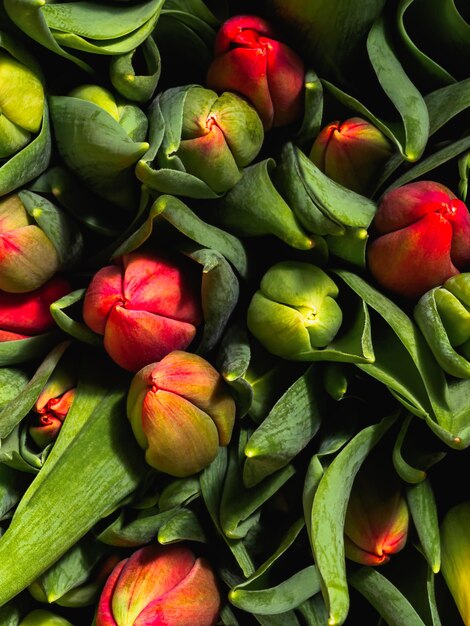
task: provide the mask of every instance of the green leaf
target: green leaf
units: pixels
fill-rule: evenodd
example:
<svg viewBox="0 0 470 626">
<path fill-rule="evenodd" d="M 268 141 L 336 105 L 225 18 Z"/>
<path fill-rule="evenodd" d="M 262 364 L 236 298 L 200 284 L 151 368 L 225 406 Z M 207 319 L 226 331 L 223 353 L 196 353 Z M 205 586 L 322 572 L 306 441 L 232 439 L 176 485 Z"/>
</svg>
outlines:
<svg viewBox="0 0 470 626">
<path fill-rule="evenodd" d="M 123 509 L 117 518 L 113 521 L 97 535 L 98 540 L 107 545 L 122 547 L 137 547 L 148 543 L 154 539 L 162 526 L 175 515 L 175 510 L 153 513 L 147 511 L 135 519 L 129 521 L 125 511 Z"/>
<path fill-rule="evenodd" d="M 406 497 L 409 509 L 417 532 L 424 555 L 434 573 L 438 573 L 440 569 L 440 543 L 439 526 L 436 502 L 432 488 L 428 478 L 416 484 L 407 486 L 406 491 Z"/>
<path fill-rule="evenodd" d="M 386 578 L 376 570 L 372 568 L 364 567 L 351 574 L 348 579 L 350 584 L 363 595 L 368 602 L 377 610 L 389 626 L 426 626 L 413 607 L 401 592 Z"/>
<path fill-rule="evenodd" d="M 430 124 L 430 135 L 438 130 L 459 113 L 466 110 L 470 105 L 470 78 L 429 93 L 425 98 L 425 102 L 429 112 Z"/>
<path fill-rule="evenodd" d="M 0 408 L 2 408 L 14 398 L 18 393 L 22 391 L 28 382 L 30 377 L 24 370 L 18 368 L 8 367 L 2 367 L 0 370 Z"/>
<path fill-rule="evenodd" d="M 286 466 L 311 440 L 319 429 L 321 421 L 322 405 L 320 390 L 322 390 L 318 367 L 311 366 L 281 397 L 274 406 L 268 416 L 251 436 L 244 450 L 246 458 L 243 470 L 243 482 L 248 487 L 252 487 L 279 469 Z"/>
<path fill-rule="evenodd" d="M 4 439 L 32 408 L 42 390 L 64 353 L 70 345 L 70 342 L 63 342 L 58 345 L 49 353 L 26 386 L 21 389 L 16 397 L 6 405 L 0 413 L 0 439 Z"/>
<path fill-rule="evenodd" d="M 20 499 L 27 485 L 27 480 L 18 472 L 2 464 L 0 467 L 0 520 L 3 520 L 11 516 L 14 507 Z"/>
<path fill-rule="evenodd" d="M 217 368 L 226 382 L 231 388 L 235 396 L 237 405 L 237 413 L 238 417 L 243 417 L 250 409 L 252 405 L 254 394 L 252 385 L 247 381 L 245 376 L 251 360 L 251 350 L 246 329 L 239 325 L 232 325 L 224 335 L 219 345 L 216 363 Z"/>
<path fill-rule="evenodd" d="M 404 458 L 402 453 L 402 449 L 404 441 L 413 417 L 412 415 L 408 415 L 404 420 L 397 438 L 394 445 L 392 458 L 395 469 L 400 478 L 408 483 L 414 484 L 422 482 L 426 477 L 426 472 L 410 465 Z"/>
<path fill-rule="evenodd" d="M 141 51 L 145 65 L 145 74 L 137 73 L 133 63 L 133 59 L 137 49 L 134 49 L 122 55 L 116 56 L 111 59 L 110 66 L 110 78 L 113 85 L 120 95 L 129 100 L 141 103 L 147 102 L 152 96 L 157 86 L 160 77 L 161 69 L 161 62 L 158 48 L 152 37 L 148 37 L 141 45 Z"/>
<path fill-rule="evenodd" d="M 405 159 L 415 161 L 421 156 L 425 148 L 429 134 L 429 115 L 424 99 L 405 73 L 389 41 L 385 27 L 385 21 L 382 16 L 375 23 L 371 29 L 367 41 L 367 48 L 369 57 L 378 79 L 383 89 L 398 111 L 402 119 L 404 128 L 404 135 L 399 146 Z"/>
<path fill-rule="evenodd" d="M 287 612 L 274 615 L 269 615 L 253 614 L 256 620 L 263 626 L 301 626 L 294 612 L 292 610 Z"/>
<path fill-rule="evenodd" d="M 296 136 L 296 142 L 302 144 L 306 144 L 306 149 L 310 149 L 310 145 L 321 129 L 321 125 L 323 110 L 323 88 L 320 79 L 312 69 L 307 69 L 305 76 L 304 115 L 301 126 Z"/>
<path fill-rule="evenodd" d="M 435 575 L 431 568 L 428 568 L 428 574 L 426 584 L 428 597 L 428 601 L 431 614 L 432 626 L 442 626 L 440 618 L 436 601 L 435 590 Z"/>
<path fill-rule="evenodd" d="M 88 365 L 77 388 L 76 400 L 68 414 L 58 439 L 44 467 L 30 486 L 17 509 L 9 528 L 0 540 L 0 605 L 9 600 L 32 582 L 88 532 L 97 521 L 137 487 L 142 471 L 142 453 L 134 443 L 125 414 L 125 389 L 119 379 L 123 375 L 109 364 L 107 368 L 96 362 Z M 98 397 L 95 396 L 92 410 L 77 415 L 76 405 L 87 404 L 91 398 L 81 398 L 88 379 L 99 389 Z"/>
<path fill-rule="evenodd" d="M 321 594 L 318 594 L 298 606 L 298 610 L 302 615 L 306 622 L 306 626 L 325 626 L 328 620 L 328 616 L 324 602 Z"/>
<path fill-rule="evenodd" d="M 295 608 L 301 603 L 314 595 L 320 591 L 320 579 L 316 567 L 312 565 L 298 571 L 289 578 L 281 583 L 271 588 L 266 589 L 248 590 L 243 588 L 237 587 L 233 589 L 229 592 L 229 599 L 233 605 L 239 608 L 252 613 L 267 615 L 278 614 Z"/>
<path fill-rule="evenodd" d="M 67 314 L 63 310 L 82 302 L 86 289 L 79 289 L 68 294 L 53 303 L 50 308 L 51 314 L 57 325 L 65 332 L 74 338 L 91 346 L 102 347 L 103 343 L 102 337 L 88 328 L 83 322 L 78 322 Z"/>
<path fill-rule="evenodd" d="M 344 523 L 348 501 L 354 479 L 363 462 L 372 449 L 379 441 L 395 420 L 395 416 L 391 416 L 378 423 L 363 429 L 341 450 L 323 474 L 315 494 L 311 511 L 311 538 L 315 561 L 323 581 L 323 592 L 329 612 L 329 625 L 334 626 L 343 624 L 349 612 L 349 598 L 344 551 Z"/>
<path fill-rule="evenodd" d="M 190 509 L 182 508 L 175 513 L 171 518 L 163 524 L 158 531 L 157 538 L 158 542 L 164 545 L 181 541 L 195 541 L 203 543 L 207 541 L 206 535 L 196 515 Z"/>
<path fill-rule="evenodd" d="M 176 479 L 172 480 L 163 490 L 160 495 L 158 502 L 159 509 L 163 512 L 182 505 L 187 504 L 201 495 L 199 479 L 196 477 L 191 476 L 186 478 Z"/>
</svg>

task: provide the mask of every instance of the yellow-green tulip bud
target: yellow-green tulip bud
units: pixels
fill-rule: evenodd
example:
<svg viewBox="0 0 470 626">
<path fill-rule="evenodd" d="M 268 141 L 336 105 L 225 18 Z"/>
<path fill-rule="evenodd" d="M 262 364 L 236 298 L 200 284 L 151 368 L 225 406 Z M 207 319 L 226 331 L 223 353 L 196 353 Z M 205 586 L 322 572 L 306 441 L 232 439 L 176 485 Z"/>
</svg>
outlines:
<svg viewBox="0 0 470 626">
<path fill-rule="evenodd" d="M 285 261 L 272 266 L 262 279 L 260 289 L 253 297 L 248 309 L 247 320 L 249 330 L 271 353 L 287 359 L 300 360 L 310 360 L 314 351 L 326 347 L 335 337 L 342 323 L 342 312 L 335 299 L 338 294 L 338 288 L 331 278 L 321 269 L 309 263 L 290 261 Z"/>
</svg>

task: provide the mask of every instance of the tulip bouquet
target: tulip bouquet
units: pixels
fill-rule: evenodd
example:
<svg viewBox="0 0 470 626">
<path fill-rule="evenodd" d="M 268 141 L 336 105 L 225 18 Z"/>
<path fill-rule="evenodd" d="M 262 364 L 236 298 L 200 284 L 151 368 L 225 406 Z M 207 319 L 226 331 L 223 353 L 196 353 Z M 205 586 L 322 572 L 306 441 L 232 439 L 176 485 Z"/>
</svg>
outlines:
<svg viewBox="0 0 470 626">
<path fill-rule="evenodd" d="M 336 626 L 359 623 L 374 626 L 470 626 L 470 495 L 464 479 L 470 468 L 470 222 L 467 192 L 470 167 L 470 10 L 464 0 L 263 0 L 0 0 L 0 626 Z"/>
</svg>

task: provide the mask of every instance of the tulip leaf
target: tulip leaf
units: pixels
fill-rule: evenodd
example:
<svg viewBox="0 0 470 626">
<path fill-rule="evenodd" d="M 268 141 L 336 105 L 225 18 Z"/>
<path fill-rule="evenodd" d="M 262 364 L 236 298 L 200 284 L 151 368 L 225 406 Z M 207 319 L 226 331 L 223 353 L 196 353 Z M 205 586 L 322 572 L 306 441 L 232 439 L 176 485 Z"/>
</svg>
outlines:
<svg viewBox="0 0 470 626">
<path fill-rule="evenodd" d="M 452 85 L 447 86 L 430 93 L 424 98 L 429 112 L 430 122 L 430 135 L 438 130 L 459 113 L 466 110 L 470 107 L 470 77 Z"/>
<path fill-rule="evenodd" d="M 435 574 L 429 566 L 428 570 L 427 583 L 426 582 L 429 607 L 431 615 L 432 622 L 432 626 L 442 626 L 438 611 L 435 593 Z"/>
<path fill-rule="evenodd" d="M 385 29 L 385 21 L 382 16 L 375 23 L 371 29 L 367 41 L 368 55 L 380 83 L 385 92 L 399 112 L 404 124 L 404 136 L 401 143 L 402 153 L 405 159 L 415 161 L 421 156 L 426 146 L 429 134 L 429 115 L 424 99 L 405 73 L 392 48 Z"/>
<path fill-rule="evenodd" d="M 400 478 L 408 483 L 415 484 L 422 482 L 426 477 L 426 472 L 410 465 L 404 458 L 402 452 L 402 447 L 412 419 L 412 415 L 408 415 L 404 420 L 397 438 L 395 442 L 392 456 L 395 469 Z"/>
<path fill-rule="evenodd" d="M 253 614 L 254 618 L 263 626 L 300 626 L 299 621 L 293 611 L 289 611 L 283 613 L 272 615 Z"/>
<path fill-rule="evenodd" d="M 408 505 L 425 557 L 434 573 L 438 573 L 440 569 L 440 541 L 438 517 L 436 503 L 434 495 L 429 479 L 426 479 L 416 484 L 407 486 L 406 491 L 406 497 Z"/>
<path fill-rule="evenodd" d="M 26 597 L 18 596 L 13 599 L 12 601 L 8 602 L 1 607 L 0 608 L 0 623 L 5 626 L 19 626 L 24 615 Z"/>
<path fill-rule="evenodd" d="M 432 59 L 422 50 L 416 45 L 407 30 L 405 20 L 405 15 L 409 7 L 413 4 L 414 0 L 401 0 L 398 8 L 397 17 L 399 32 L 404 43 L 419 66 L 419 71 L 426 74 L 427 81 L 438 81 L 442 84 L 450 84 L 455 82 L 455 78 L 444 68 Z"/>
<path fill-rule="evenodd" d="M 148 37 L 141 45 L 141 51 L 144 59 L 146 74 L 137 74 L 133 62 L 133 58 L 136 52 L 136 48 L 124 54 L 112 57 L 110 64 L 110 78 L 113 85 L 120 95 L 127 99 L 135 102 L 144 103 L 148 101 L 152 96 L 157 86 L 160 77 L 161 67 L 160 55 L 157 46 L 152 37 Z"/>
<path fill-rule="evenodd" d="M 69 550 L 34 582 L 30 588 L 31 592 L 35 597 L 37 593 L 44 597 L 38 598 L 49 603 L 55 602 L 64 596 L 68 592 L 86 581 L 94 568 L 104 553 L 104 549 L 101 545 L 89 537 L 86 537 L 76 544 Z"/>
<path fill-rule="evenodd" d="M 394 303 L 374 288 L 369 285 L 361 278 L 349 272 L 342 270 L 334 272 L 339 276 L 382 317 L 393 330 L 410 355 L 422 379 L 431 405 L 437 420 L 437 432 L 448 439 L 452 438 L 450 434 L 445 435 L 446 430 L 452 422 L 452 417 L 448 403 L 448 388 L 444 374 L 433 357 L 429 348 L 410 318 Z M 432 420 L 427 420 L 428 424 L 433 427 Z"/>
<path fill-rule="evenodd" d="M 201 490 L 206 507 L 215 526 L 221 536 L 232 552 L 244 576 L 247 577 L 251 576 L 255 570 L 253 562 L 242 541 L 228 538 L 222 529 L 219 514 L 225 478 L 227 472 L 228 460 L 227 447 L 220 447 L 219 452 L 215 460 L 206 468 L 201 472 L 200 477 Z"/>
<path fill-rule="evenodd" d="M 400 591 L 386 578 L 375 569 L 367 567 L 363 567 L 350 575 L 348 579 L 350 584 L 365 597 L 368 602 L 376 609 L 389 626 L 425 626 L 423 621 L 410 603 Z"/>
<path fill-rule="evenodd" d="M 102 543 L 113 546 L 126 547 L 136 547 L 148 543 L 154 539 L 162 525 L 166 522 L 171 519 L 176 512 L 173 510 L 162 512 L 152 513 L 147 511 L 143 514 L 128 522 L 128 516 L 123 509 L 118 516 L 105 528 L 96 536 Z"/>
<path fill-rule="evenodd" d="M 220 522 L 223 532 L 230 538 L 242 538 L 247 534 L 249 527 L 257 521 L 255 516 L 263 504 L 283 485 L 296 473 L 293 465 L 286 465 L 249 489 L 244 486 L 242 475 L 242 468 L 244 460 L 244 450 L 250 434 L 246 431 L 241 431 L 238 451 L 234 445 L 229 450 L 228 466 L 223 489 L 220 506 Z"/>
<path fill-rule="evenodd" d="M 83 322 L 78 322 L 68 315 L 63 310 L 82 302 L 86 289 L 80 289 L 67 294 L 53 303 L 50 308 L 51 314 L 57 325 L 65 332 L 74 338 L 91 346 L 102 347 L 103 343 L 102 337 L 88 328 Z"/>
<path fill-rule="evenodd" d="M 229 328 L 222 338 L 220 343 L 216 362 L 217 368 L 226 382 L 231 388 L 235 396 L 237 407 L 237 416 L 242 417 L 249 411 L 252 405 L 254 393 L 252 385 L 247 381 L 245 377 L 251 358 L 251 350 L 246 329 L 238 325 L 234 325 Z"/>
<path fill-rule="evenodd" d="M 296 137 L 296 143 L 305 144 L 307 148 L 310 148 L 310 144 L 320 131 L 323 111 L 323 88 L 320 80 L 316 74 L 312 69 L 307 69 L 305 76 L 304 116 L 299 130 Z"/>
<path fill-rule="evenodd" d="M 123 375 L 108 362 L 108 367 L 104 369 L 98 359 L 82 372 L 75 400 L 67 416 L 56 443 L 43 468 L 24 495 L 8 529 L 0 541 L 0 604 L 4 603 L 30 584 L 88 532 L 97 521 L 137 487 L 142 473 L 142 453 L 134 443 L 125 415 L 125 388 L 122 383 Z M 82 400 L 92 405 L 92 411 L 78 414 L 74 407 L 80 402 L 86 377 L 93 379 L 92 386 L 99 389 L 98 398 Z"/>
<path fill-rule="evenodd" d="M 324 626 L 328 621 L 328 616 L 324 601 L 320 593 L 315 595 L 297 607 L 299 612 L 301 613 L 307 626 Z"/>
<path fill-rule="evenodd" d="M 61 3 L 47 4 L 42 7 L 43 14 L 49 27 L 55 30 L 65 32 L 72 32 L 85 37 L 99 40 L 120 38 L 130 34 L 135 30 L 153 18 L 157 17 L 163 5 L 163 0 L 147 0 L 136 5 L 126 6 L 128 5 L 107 6 L 81 1 L 69 3 Z"/>
<path fill-rule="evenodd" d="M 22 391 L 29 381 L 30 377 L 25 371 L 19 368 L 7 367 L 1 367 L 0 372 L 0 408 L 3 409 L 6 404 L 13 400 L 18 393 Z"/>
<path fill-rule="evenodd" d="M 167 521 L 162 524 L 158 531 L 157 538 L 158 542 L 163 545 L 182 541 L 195 541 L 203 543 L 207 541 L 206 535 L 196 515 L 190 509 L 182 508 L 175 512 L 173 516 Z"/>
<path fill-rule="evenodd" d="M 48 354 L 26 386 L 21 389 L 16 397 L 7 404 L 0 413 L 0 439 L 4 439 L 32 408 L 40 393 L 67 349 L 71 343 L 67 341 L 59 344 Z"/>
<path fill-rule="evenodd" d="M 465 202 L 467 198 L 468 186 L 470 167 L 470 151 L 469 151 L 461 157 L 460 156 L 459 163 L 459 173 L 460 177 L 459 188 L 459 195 L 463 202 Z"/>
<path fill-rule="evenodd" d="M 301 376 L 281 397 L 274 406 L 266 418 L 251 436 L 246 445 L 244 452 L 246 457 L 243 469 L 243 482 L 248 487 L 252 487 L 279 469 L 286 466 L 312 439 L 320 427 L 323 410 L 320 391 L 322 387 L 318 367 L 310 366 L 306 373 Z"/>
<path fill-rule="evenodd" d="M 224 604 L 221 609 L 220 613 L 220 617 L 221 623 L 225 626 L 240 626 L 239 622 L 233 613 L 229 605 L 228 604 Z"/>
<path fill-rule="evenodd" d="M 272 588 L 251 590 L 244 588 L 236 587 L 229 592 L 229 600 L 235 606 L 241 609 L 252 613 L 269 615 L 282 613 L 295 608 L 301 603 L 314 595 L 320 591 L 320 578 L 316 567 L 312 565 L 298 571 L 286 580 Z"/>
<path fill-rule="evenodd" d="M 310 544 L 312 543 L 312 526 L 311 511 L 313 504 L 315 494 L 321 479 L 324 473 L 324 470 L 318 455 L 314 455 L 310 460 L 305 477 L 304 485 L 303 489 L 302 502 L 305 521 Z"/>
<path fill-rule="evenodd" d="M 23 475 L 7 466 L 2 464 L 0 467 L 0 520 L 4 520 L 12 515 L 12 511 L 17 503 L 20 499 L 28 483 L 28 482 Z"/>
<path fill-rule="evenodd" d="M 50 452 L 52 446 L 50 444 L 41 450 L 33 450 L 29 444 L 27 438 L 27 428 L 19 424 L 1 441 L 0 456 L 0 463 L 20 471 L 36 474 L 43 466 Z"/>
<path fill-rule="evenodd" d="M 311 511 L 311 538 L 315 561 L 323 581 L 323 591 L 326 603 L 329 608 L 329 622 L 332 626 L 343 624 L 347 616 L 349 608 L 349 597 L 346 576 L 343 533 L 346 510 L 353 481 L 363 462 L 372 449 L 394 422 L 396 418 L 392 415 L 378 423 L 363 429 L 341 450 L 328 467 L 320 480 L 315 494 Z"/>
<path fill-rule="evenodd" d="M 32 180 L 45 171 L 49 164 L 51 153 L 51 142 L 49 116 L 47 104 L 45 101 L 43 120 L 40 133 L 22 149 L 4 163 L 0 165 L 0 195 L 4 195 Z"/>
<path fill-rule="evenodd" d="M 292 247 L 303 250 L 310 250 L 314 244 L 291 209 L 276 189 L 271 178 L 276 165 L 274 159 L 266 159 L 245 168 L 241 179 L 225 196 L 220 202 L 214 214 L 214 218 L 218 224 L 229 229 L 242 236 L 250 236 L 273 235 L 279 238 Z"/>
<path fill-rule="evenodd" d="M 470 137 L 467 136 L 450 144 L 445 146 L 421 161 L 394 181 L 385 191 L 389 191 L 394 188 L 408 183 L 430 172 L 445 163 L 467 151 L 470 147 Z"/>
<path fill-rule="evenodd" d="M 176 479 L 172 480 L 162 491 L 158 500 L 158 505 L 161 512 L 166 511 L 182 505 L 187 504 L 201 495 L 199 478 L 191 476 L 191 477 Z"/>
</svg>

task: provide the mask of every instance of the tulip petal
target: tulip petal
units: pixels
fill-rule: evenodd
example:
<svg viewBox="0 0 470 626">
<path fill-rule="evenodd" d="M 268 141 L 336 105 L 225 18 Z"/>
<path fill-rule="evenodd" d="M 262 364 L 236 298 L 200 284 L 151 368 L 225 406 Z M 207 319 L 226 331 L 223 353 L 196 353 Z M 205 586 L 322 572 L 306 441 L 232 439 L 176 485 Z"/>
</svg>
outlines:
<svg viewBox="0 0 470 626">
<path fill-rule="evenodd" d="M 260 42 L 265 44 L 268 50 L 267 57 L 267 80 L 273 106 L 273 126 L 280 126 L 289 124 L 297 120 L 301 116 L 303 105 L 304 79 L 305 70 L 303 62 L 297 54 L 287 46 L 272 39 L 265 39 L 261 37 Z"/>
<path fill-rule="evenodd" d="M 370 244 L 368 248 L 368 262 L 370 270 L 378 282 L 384 287 L 409 298 L 417 299 L 431 288 L 441 285 L 452 276 L 458 274 L 458 270 L 453 264 L 450 257 L 452 230 L 450 223 L 439 214 L 430 212 L 425 215 L 418 221 L 404 228 L 381 236 Z"/>
<path fill-rule="evenodd" d="M 83 309 L 83 318 L 85 322 L 93 331 L 101 334 L 105 333 L 106 322 L 112 308 L 118 303 L 123 301 L 122 276 L 120 268 L 113 266 L 106 266 L 99 270 L 94 276 L 85 294 Z"/>
<path fill-rule="evenodd" d="M 201 321 L 200 300 L 200 276 L 193 264 L 184 258 L 178 259 L 178 263 L 162 255 L 153 255 L 146 253 L 132 253 L 121 257 L 124 268 L 123 292 L 126 300 L 126 308 L 130 310 L 137 310 L 146 311 L 193 324 L 197 324 Z"/>
<path fill-rule="evenodd" d="M 453 231 L 453 236 L 451 250 L 451 254 L 452 262 L 461 270 L 467 269 L 470 263 L 470 214 L 465 204 L 458 199 L 450 200 L 451 212 L 447 219 L 450 221 Z"/>
<path fill-rule="evenodd" d="M 119 365 L 125 369 L 136 372 L 150 363 L 156 362 L 175 349 L 184 349 L 190 345 L 197 331 L 193 325 L 144 311 L 129 310 L 119 305 L 112 309 L 107 320 L 104 336 L 104 347 L 113 360 Z"/>
<path fill-rule="evenodd" d="M 466 501 L 455 506 L 447 512 L 442 522 L 441 529 L 442 563 L 442 571 L 444 578 L 457 606 L 465 626 L 470 626 L 470 548 L 470 502 Z"/>
<path fill-rule="evenodd" d="M 144 609 L 135 622 L 135 626 L 167 626 L 171 625 L 186 626 L 213 626 L 217 621 L 221 605 L 221 601 L 214 575 L 211 569 L 204 559 L 197 559 L 189 574 L 175 587 L 160 599 L 154 601 Z"/>
<path fill-rule="evenodd" d="M 97 609 L 96 618 L 96 626 L 119 626 L 113 616 L 112 603 L 113 594 L 116 588 L 117 582 L 122 571 L 126 564 L 128 559 L 124 559 L 117 564 L 108 578 L 101 594 Z"/>
<path fill-rule="evenodd" d="M 143 404 L 142 415 L 142 427 L 148 441 L 148 447 L 146 453 L 146 460 L 153 467 L 174 476 L 182 477 L 194 474 L 210 464 L 217 454 L 219 440 L 216 426 L 210 417 L 190 402 L 175 394 L 160 390 L 148 392 Z"/>
<path fill-rule="evenodd" d="M 118 626 L 135 626 L 139 621 L 138 615 L 153 601 L 160 602 L 191 573 L 195 559 L 193 554 L 187 547 L 175 545 L 164 550 L 160 544 L 147 546 L 134 552 L 126 562 L 119 576 L 111 601 L 113 616 Z"/>
</svg>

